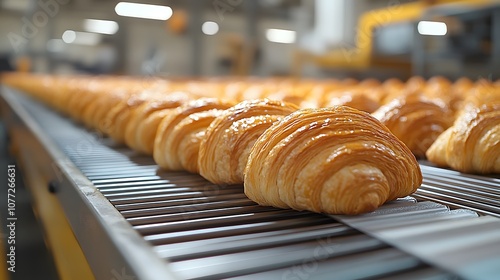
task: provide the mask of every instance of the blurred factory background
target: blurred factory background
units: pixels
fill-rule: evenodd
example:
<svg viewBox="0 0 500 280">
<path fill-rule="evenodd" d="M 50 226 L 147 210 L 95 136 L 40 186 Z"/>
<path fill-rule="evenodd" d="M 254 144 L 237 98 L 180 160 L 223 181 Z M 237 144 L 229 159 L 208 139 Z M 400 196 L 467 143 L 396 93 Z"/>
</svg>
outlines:
<svg viewBox="0 0 500 280">
<path fill-rule="evenodd" d="M 412 75 L 432 76 L 441 75 L 453 79 L 461 76 L 498 78 L 500 61 L 500 11 L 499 0 L 471 0 L 455 1 L 449 0 L 419 1 L 397 0 L 264 0 L 255 1 L 233 0 L 155 0 L 128 2 L 109 0 L 0 0 L 0 68 L 49 73 L 121 74 L 155 76 L 211 76 L 230 75 L 379 78 L 398 77 L 405 79 Z"/>
</svg>

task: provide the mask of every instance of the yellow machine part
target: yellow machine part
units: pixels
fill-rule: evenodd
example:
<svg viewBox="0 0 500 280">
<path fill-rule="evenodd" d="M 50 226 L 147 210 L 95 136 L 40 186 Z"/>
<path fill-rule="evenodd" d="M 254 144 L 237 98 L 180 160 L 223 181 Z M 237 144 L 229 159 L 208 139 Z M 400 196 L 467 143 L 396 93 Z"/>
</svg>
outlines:
<svg viewBox="0 0 500 280">
<path fill-rule="evenodd" d="M 441 0 L 429 1 L 427 0 L 405 4 L 389 6 L 385 8 L 370 11 L 363 14 L 358 21 L 358 25 L 356 41 L 356 45 L 350 49 L 337 49 L 321 55 L 312 54 L 302 50 L 298 50 L 295 57 L 295 71 L 299 71 L 305 62 L 311 62 L 321 67 L 330 68 L 359 69 L 363 69 L 375 66 L 372 60 L 373 30 L 380 26 L 403 21 L 415 20 L 421 17 L 425 10 L 433 5 L 452 4 L 468 5 L 474 7 L 485 5 L 494 2 L 491 0 Z"/>
<path fill-rule="evenodd" d="M 6 253 L 4 250 L 3 243 L 0 247 L 0 279 L 2 280 L 6 280 L 10 278 L 8 278 L 7 269 L 7 265 L 5 255 L 6 257 Z M 0 234 L 4 234 L 1 230 L 0 233 Z"/>
<path fill-rule="evenodd" d="M 43 168 L 50 168 L 50 163 L 42 162 L 33 155 L 31 150 L 20 147 L 18 143 L 22 143 L 31 147 L 36 147 L 37 143 L 26 143 L 32 138 L 26 135 L 27 131 L 21 128 L 13 127 L 9 132 L 12 140 L 11 151 L 15 156 L 19 166 L 23 171 L 25 183 L 31 194 L 33 201 L 33 208 L 36 216 L 41 222 L 43 226 L 45 241 L 52 253 L 58 274 L 60 279 L 79 279 L 86 280 L 95 278 L 82 251 L 80 246 L 65 216 L 63 209 L 56 196 L 48 192 L 47 188 L 49 181 L 44 172 Z"/>
</svg>

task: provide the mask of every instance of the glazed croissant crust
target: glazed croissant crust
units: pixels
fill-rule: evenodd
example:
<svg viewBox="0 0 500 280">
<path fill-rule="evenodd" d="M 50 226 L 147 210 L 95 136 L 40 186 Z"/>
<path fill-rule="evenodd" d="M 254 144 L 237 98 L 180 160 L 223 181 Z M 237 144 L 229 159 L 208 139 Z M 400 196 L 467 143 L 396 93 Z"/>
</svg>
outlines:
<svg viewBox="0 0 500 280">
<path fill-rule="evenodd" d="M 276 121 L 298 109 L 298 107 L 292 104 L 268 99 L 255 99 L 257 100 L 244 101 L 228 109 L 211 123 L 206 132 L 205 138 L 201 141 L 198 162 L 200 175 L 215 184 L 239 184 L 243 183 L 243 172 L 252 146 L 259 136 Z"/>
<path fill-rule="evenodd" d="M 333 97 L 327 102 L 325 107 L 341 106 L 342 105 L 351 107 L 366 112 L 371 113 L 378 109 L 380 106 L 379 102 L 374 98 L 371 97 L 366 94 L 359 92 L 353 91 L 343 92 L 342 96 Z"/>
<path fill-rule="evenodd" d="M 125 129 L 125 143 L 131 148 L 146 154 L 152 154 L 153 152 L 154 141 L 158 126 L 161 120 L 170 109 L 176 108 L 188 101 L 190 97 L 189 94 L 181 92 L 176 92 L 174 93 L 166 94 L 156 97 L 150 99 L 138 107 L 133 109 Z"/>
<path fill-rule="evenodd" d="M 233 103 L 212 98 L 204 98 L 192 101 L 180 107 L 173 110 L 163 119 L 158 127 L 154 143 L 154 150 L 153 154 L 155 162 L 162 168 L 168 170 L 186 170 L 193 173 L 198 173 L 198 160 L 199 148 L 201 140 L 204 136 L 207 128 L 214 119 L 222 114 L 224 110 L 234 105 Z"/>
<path fill-rule="evenodd" d="M 491 103 L 478 106 L 469 104 L 459 116 L 453 126 L 440 135 L 426 153 L 428 160 L 441 166 L 446 166 L 462 172 L 487 174 L 488 173 L 500 173 L 500 103 Z"/>
<path fill-rule="evenodd" d="M 139 93 L 137 94 L 132 94 L 113 106 L 105 115 L 102 127 L 105 133 L 115 140 L 118 143 L 125 143 L 125 130 L 131 115 L 131 111 L 143 104 L 147 100 L 148 96 L 146 93 Z"/>
<path fill-rule="evenodd" d="M 244 174 L 244 184 L 245 194 L 254 201 L 263 205 L 334 214 L 356 214 L 372 211 L 387 201 L 413 193 L 421 185 L 422 177 L 419 165 L 409 149 L 376 119 L 367 113 L 345 106 L 320 109 L 304 109 L 291 114 L 267 129 L 257 140 L 251 150 Z"/>
<path fill-rule="evenodd" d="M 417 94 L 411 94 L 396 99 L 381 107 L 372 115 L 379 120 L 398 138 L 405 143 L 416 157 L 424 157 L 427 150 L 442 132 L 452 125 L 453 121 L 453 112 L 442 102 L 426 98 Z"/>
</svg>

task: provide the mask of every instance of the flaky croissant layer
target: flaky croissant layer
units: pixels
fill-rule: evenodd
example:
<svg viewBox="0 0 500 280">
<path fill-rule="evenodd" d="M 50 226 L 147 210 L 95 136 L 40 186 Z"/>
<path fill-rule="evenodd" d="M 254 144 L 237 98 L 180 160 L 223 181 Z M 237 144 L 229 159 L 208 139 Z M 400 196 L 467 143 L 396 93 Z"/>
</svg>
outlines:
<svg viewBox="0 0 500 280">
<path fill-rule="evenodd" d="M 198 158 L 200 142 L 204 137 L 206 129 L 215 118 L 222 114 L 224 110 L 234 105 L 232 102 L 225 101 L 213 98 L 201 98 L 187 103 L 184 105 L 171 111 L 159 124 L 154 143 L 153 157 L 156 163 L 162 168 L 168 170 L 186 170 L 194 173 L 198 173 Z"/>
<path fill-rule="evenodd" d="M 244 182 L 245 194 L 251 199 L 263 205 L 333 214 L 357 214 L 372 211 L 387 201 L 413 193 L 421 184 L 422 176 L 418 163 L 410 150 L 376 119 L 367 113 L 345 106 L 320 109 L 306 109 L 295 112 L 274 124 L 261 135 L 252 148 L 244 174 Z"/>
<path fill-rule="evenodd" d="M 408 95 L 397 98 L 381 107 L 376 111 L 372 115 L 379 120 L 397 137 L 409 148 L 416 157 L 423 158 L 428 148 L 442 132 L 452 125 L 453 121 L 453 116 L 452 112 L 444 103 L 437 100 L 432 100 L 418 94 Z"/>
<path fill-rule="evenodd" d="M 225 185 L 232 184 L 239 184 L 243 183 L 243 172 L 245 168 L 250 151 L 254 143 L 261 134 L 276 121 L 293 112 L 299 108 L 292 104 L 280 101 L 265 99 L 252 100 L 244 101 L 226 110 L 212 122 L 206 131 L 206 134 L 200 144 L 198 163 L 200 175 L 213 183 Z"/>
<path fill-rule="evenodd" d="M 496 104 L 485 104 L 481 106 L 471 106 L 466 108 L 455 121 L 454 125 L 439 136 L 426 153 L 428 159 L 435 164 L 442 166 L 450 167 L 461 172 L 486 174 L 489 173 L 500 173 L 500 103 Z"/>
</svg>

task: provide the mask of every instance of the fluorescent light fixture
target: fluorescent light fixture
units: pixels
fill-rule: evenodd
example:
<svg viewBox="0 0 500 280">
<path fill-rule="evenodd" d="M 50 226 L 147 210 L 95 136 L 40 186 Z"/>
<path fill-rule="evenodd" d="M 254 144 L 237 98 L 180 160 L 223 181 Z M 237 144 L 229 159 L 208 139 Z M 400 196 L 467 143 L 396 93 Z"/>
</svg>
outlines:
<svg viewBox="0 0 500 280">
<path fill-rule="evenodd" d="M 295 31 L 280 29 L 268 29 L 266 32 L 266 37 L 270 42 L 281 43 L 285 43 L 290 44 L 295 42 L 296 38 L 296 33 Z"/>
<path fill-rule="evenodd" d="M 446 35 L 447 31 L 447 26 L 444 22 L 424 21 L 420 21 L 417 26 L 417 31 L 418 29 L 419 34 L 424 35 L 438 36 L 442 36 Z"/>
<path fill-rule="evenodd" d="M 88 32 L 98 33 L 103 34 L 111 35 L 116 33 L 118 31 L 119 27 L 118 23 L 114 21 L 107 20 L 89 19 L 85 19 L 84 22 L 84 30 Z"/>
<path fill-rule="evenodd" d="M 76 32 L 72 30 L 67 30 L 62 34 L 62 39 L 65 43 L 69 44 L 90 45 L 96 45 L 100 43 L 101 37 L 100 35 L 95 33 L 81 32 Z"/>
<path fill-rule="evenodd" d="M 202 24 L 202 32 L 207 35 L 213 35 L 217 34 L 219 30 L 219 25 L 215 22 L 211 21 L 207 21 Z"/>
<path fill-rule="evenodd" d="M 171 8 L 167 6 L 134 3 L 128 2 L 119 2 L 115 7 L 115 11 L 118 15 L 127 17 L 142 18 L 146 19 L 163 20 L 167 20 L 172 16 L 173 12 Z"/>
<path fill-rule="evenodd" d="M 50 39 L 49 41 L 48 39 L 46 46 L 48 51 L 53 52 L 60 52 L 64 50 L 66 45 L 62 39 Z"/>
<path fill-rule="evenodd" d="M 72 30 L 67 30 L 63 33 L 62 38 L 62 40 L 66 43 L 73 43 L 75 41 L 76 37 L 76 32 Z"/>
</svg>

